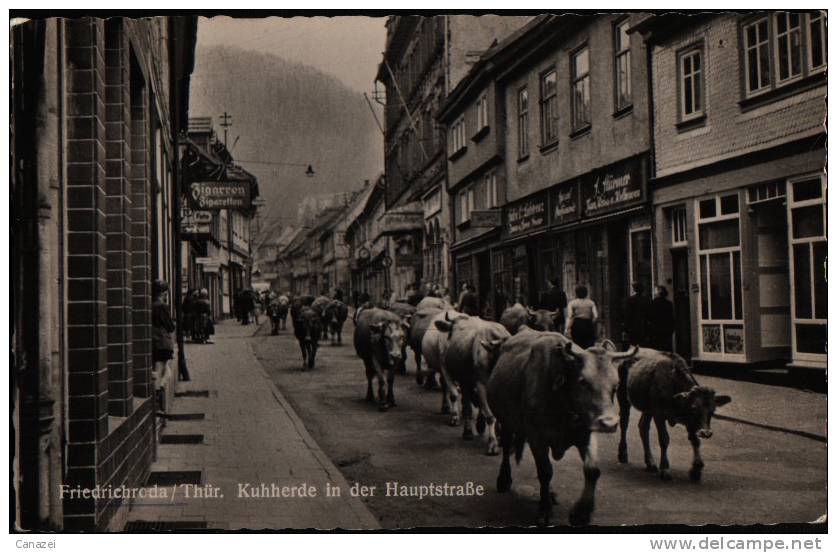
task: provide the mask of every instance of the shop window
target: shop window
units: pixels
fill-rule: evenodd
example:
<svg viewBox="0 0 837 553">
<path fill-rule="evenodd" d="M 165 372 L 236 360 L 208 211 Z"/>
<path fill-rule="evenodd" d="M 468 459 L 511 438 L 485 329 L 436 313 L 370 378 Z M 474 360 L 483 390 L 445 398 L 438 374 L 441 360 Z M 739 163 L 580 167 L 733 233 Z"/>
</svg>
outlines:
<svg viewBox="0 0 837 553">
<path fill-rule="evenodd" d="M 790 252 L 792 284 L 792 313 L 794 356 L 809 359 L 824 358 L 826 345 L 827 291 L 826 275 L 827 245 L 825 234 L 826 207 L 824 193 L 824 178 L 818 176 L 790 182 L 790 199 L 788 205 L 791 227 L 789 244 Z"/>
<path fill-rule="evenodd" d="M 698 219 L 698 263 L 699 267 L 702 351 L 706 353 L 735 355 L 743 353 L 744 332 L 742 323 L 743 317 L 741 261 L 741 244 L 739 222 L 739 203 L 737 193 L 712 197 L 699 202 Z"/>
<path fill-rule="evenodd" d="M 624 110 L 632 104 L 631 83 L 631 66 L 630 35 L 628 34 L 629 24 L 629 20 L 625 19 L 614 25 L 614 54 L 615 58 L 614 65 L 615 105 L 616 111 Z"/>
<path fill-rule="evenodd" d="M 630 245 L 631 283 L 640 282 L 646 291 L 651 291 L 653 279 L 651 233 L 650 228 L 630 231 Z"/>
</svg>

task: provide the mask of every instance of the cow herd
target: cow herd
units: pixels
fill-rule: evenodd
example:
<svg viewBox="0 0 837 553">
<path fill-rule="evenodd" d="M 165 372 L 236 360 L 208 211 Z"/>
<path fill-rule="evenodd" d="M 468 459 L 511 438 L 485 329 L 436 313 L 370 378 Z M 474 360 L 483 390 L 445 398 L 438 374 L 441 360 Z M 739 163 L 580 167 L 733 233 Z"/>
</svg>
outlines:
<svg viewBox="0 0 837 553">
<path fill-rule="evenodd" d="M 593 509 L 596 483 L 599 477 L 597 435 L 621 430 L 617 456 L 620 463 L 628 463 L 627 430 L 631 406 L 641 412 L 639 426 L 646 470 L 658 472 L 663 480 L 671 479 L 668 455 L 669 437 L 666 425 L 684 425 L 694 454 L 689 475 L 694 482 L 700 481 L 704 465 L 700 453 L 700 440 L 712 436 L 711 419 L 716 408 L 730 402 L 729 396 L 717 395 L 713 389 L 699 385 L 685 361 L 676 354 L 633 346 L 623 353 L 608 339 L 584 350 L 553 328 L 553 313 L 530 310 L 518 304 L 505 310 L 499 323 L 463 314 L 439 298 L 426 297 L 416 306 L 396 302 L 387 308 L 361 308 L 355 313 L 354 347 L 364 366 L 367 384 L 366 399 L 383 412 L 396 405 L 394 386 L 396 373 L 405 374 L 408 345 L 415 358 L 417 383 L 433 388 L 438 375 L 442 391 L 442 413 L 449 415 L 450 426 L 463 425 L 462 438 L 469 441 L 485 435 L 487 455 L 503 454 L 497 481 L 497 492 L 509 492 L 512 483 L 511 456 L 520 462 L 527 442 L 535 461 L 540 488 L 538 523 L 548 525 L 556 499 L 551 490 L 552 460 L 560 460 L 569 448 L 577 448 L 583 462 L 584 489 L 570 512 L 571 525 L 589 524 Z M 318 339 L 326 326 L 339 343 L 339 329 L 349 312 L 340 301 L 304 296 L 293 301 L 291 313 L 305 368 L 313 369 Z M 657 465 L 648 440 L 652 420 L 657 428 L 660 453 Z"/>
</svg>

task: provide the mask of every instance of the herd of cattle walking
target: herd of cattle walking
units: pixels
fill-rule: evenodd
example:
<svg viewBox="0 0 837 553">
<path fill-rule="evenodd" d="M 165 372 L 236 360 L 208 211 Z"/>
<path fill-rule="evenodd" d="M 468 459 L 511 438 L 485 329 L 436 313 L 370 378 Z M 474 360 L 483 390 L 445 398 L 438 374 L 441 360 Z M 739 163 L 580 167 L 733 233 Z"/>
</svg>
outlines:
<svg viewBox="0 0 837 553">
<path fill-rule="evenodd" d="M 383 411 L 395 406 L 394 383 L 396 373 L 406 374 L 406 350 L 409 346 L 415 357 L 417 383 L 433 388 L 438 373 L 442 391 L 442 413 L 450 415 L 450 426 L 463 425 L 463 440 L 487 434 L 487 455 L 503 454 L 496 489 L 508 493 L 512 483 L 510 458 L 513 454 L 519 464 L 527 442 L 534 458 L 540 487 L 538 524 L 549 524 L 555 499 L 550 487 L 553 470 L 550 456 L 559 461 L 568 449 L 576 447 L 583 461 L 584 489 L 570 513 L 571 525 L 588 525 L 593 511 L 595 489 L 600 473 L 597 456 L 597 433 L 613 433 L 620 426 L 618 462 L 628 463 L 627 432 L 631 405 L 640 412 L 639 428 L 646 470 L 658 472 L 663 480 L 671 479 L 668 455 L 669 437 L 666 425 L 684 425 L 694 454 L 689 479 L 699 482 L 704 465 L 700 453 L 700 440 L 712 436 L 711 419 L 716 408 L 731 401 L 730 397 L 698 384 L 685 361 L 678 354 L 633 346 L 623 353 L 608 339 L 584 349 L 553 329 L 552 313 L 542 310 L 534 311 L 517 304 L 505 310 L 499 323 L 463 314 L 440 298 L 426 297 L 416 307 L 406 303 L 391 303 L 388 308 L 361 307 L 354 313 L 354 347 L 364 365 L 367 384 L 366 399 Z M 313 369 L 319 340 L 325 332 L 334 344 L 342 343 L 341 331 L 349 313 L 345 303 L 325 297 L 301 296 L 289 301 L 282 312 L 271 311 L 274 333 L 284 326 L 284 319 L 290 314 L 306 369 Z M 656 425 L 660 450 L 659 464 L 655 461 L 649 439 L 651 421 Z"/>
</svg>

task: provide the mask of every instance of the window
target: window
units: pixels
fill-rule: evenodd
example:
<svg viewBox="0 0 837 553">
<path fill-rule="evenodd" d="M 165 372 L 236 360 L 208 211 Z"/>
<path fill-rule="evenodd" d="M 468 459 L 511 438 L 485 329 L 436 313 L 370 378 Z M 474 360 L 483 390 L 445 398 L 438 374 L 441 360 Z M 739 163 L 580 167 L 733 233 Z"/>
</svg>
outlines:
<svg viewBox="0 0 837 553">
<path fill-rule="evenodd" d="M 741 245 L 739 223 L 739 199 L 736 193 L 701 200 L 698 204 L 698 260 L 700 287 L 701 350 L 704 354 L 739 355 L 744 353 L 744 345 L 741 261 Z"/>
<path fill-rule="evenodd" d="M 450 130 L 451 142 L 451 154 L 455 154 L 466 147 L 465 119 L 463 115 L 454 123 Z"/>
<path fill-rule="evenodd" d="M 525 86 L 518 91 L 518 154 L 519 158 L 523 158 L 529 154 L 529 106 L 528 91 Z"/>
<path fill-rule="evenodd" d="M 818 360 L 825 364 L 827 309 L 827 289 L 826 274 L 827 242 L 825 234 L 826 208 L 824 180 L 820 175 L 789 182 L 787 191 L 790 226 L 789 254 L 791 265 L 792 287 L 792 338 L 794 359 Z"/>
<path fill-rule="evenodd" d="M 703 103 L 703 77 L 702 50 L 698 48 L 693 48 L 681 54 L 679 62 L 680 69 L 679 73 L 680 93 L 680 115 L 683 120 L 689 120 L 703 115 L 704 110 Z"/>
<path fill-rule="evenodd" d="M 474 208 L 474 188 L 470 186 L 467 188 L 462 190 L 459 194 L 459 205 L 460 217 L 459 222 L 462 223 L 469 221 L 471 213 Z"/>
<path fill-rule="evenodd" d="M 546 146 L 550 145 L 558 140 L 557 80 L 557 72 L 553 69 L 548 71 L 541 76 L 541 119 L 542 145 Z"/>
<path fill-rule="evenodd" d="M 687 226 L 686 211 L 685 207 L 678 207 L 670 211 L 671 233 L 671 245 L 674 247 L 687 245 Z"/>
<path fill-rule="evenodd" d="M 497 207 L 498 203 L 497 180 L 495 171 L 491 171 L 486 174 L 484 179 L 485 185 L 485 207 L 490 209 L 491 208 Z"/>
<path fill-rule="evenodd" d="M 814 12 L 808 15 L 808 64 L 809 70 L 813 71 L 825 69 L 827 48 L 826 44 L 826 35 L 824 18 L 822 12 Z"/>
<path fill-rule="evenodd" d="M 615 107 L 617 111 L 624 109 L 631 105 L 632 101 L 631 90 L 631 67 L 630 44 L 630 37 L 628 33 L 629 21 L 625 19 L 614 26 L 614 54 L 615 58 L 614 69 L 615 95 Z"/>
<path fill-rule="evenodd" d="M 745 69 L 747 93 L 751 94 L 759 92 L 770 86 L 770 70 L 768 24 L 767 18 L 763 18 L 744 27 L 745 47 Z"/>
<path fill-rule="evenodd" d="M 802 55 L 801 22 L 803 15 L 798 13 L 780 12 L 774 15 L 776 34 L 776 52 L 777 76 L 780 83 L 800 76 L 802 72 Z"/>
<path fill-rule="evenodd" d="M 572 55 L 572 85 L 573 89 L 572 98 L 573 130 L 578 130 L 590 126 L 591 120 L 590 86 L 589 63 L 589 48 L 586 46 Z"/>
<path fill-rule="evenodd" d="M 748 203 L 751 204 L 768 201 L 785 197 L 785 182 L 774 181 L 773 182 L 763 183 L 751 186 L 748 190 Z"/>
<path fill-rule="evenodd" d="M 488 100 L 487 95 L 483 95 L 479 100 L 477 104 L 477 132 L 489 126 L 488 117 Z"/>
<path fill-rule="evenodd" d="M 822 12 L 776 12 L 769 16 L 765 15 L 753 20 L 748 21 L 741 27 L 742 38 L 745 92 L 746 97 L 755 96 L 799 80 L 814 73 L 825 70 L 827 62 L 827 45 L 825 35 L 825 22 Z"/>
</svg>

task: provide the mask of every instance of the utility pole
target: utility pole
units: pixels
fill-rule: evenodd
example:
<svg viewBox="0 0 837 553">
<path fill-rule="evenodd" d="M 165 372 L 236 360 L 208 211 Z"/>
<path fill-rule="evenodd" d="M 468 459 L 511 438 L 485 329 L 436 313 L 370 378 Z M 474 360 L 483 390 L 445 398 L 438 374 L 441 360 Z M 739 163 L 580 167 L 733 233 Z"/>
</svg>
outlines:
<svg viewBox="0 0 837 553">
<path fill-rule="evenodd" d="M 220 116 L 221 120 L 220 125 L 224 130 L 224 144 L 227 148 L 228 136 L 228 129 L 232 124 L 232 115 L 225 112 Z"/>
</svg>

